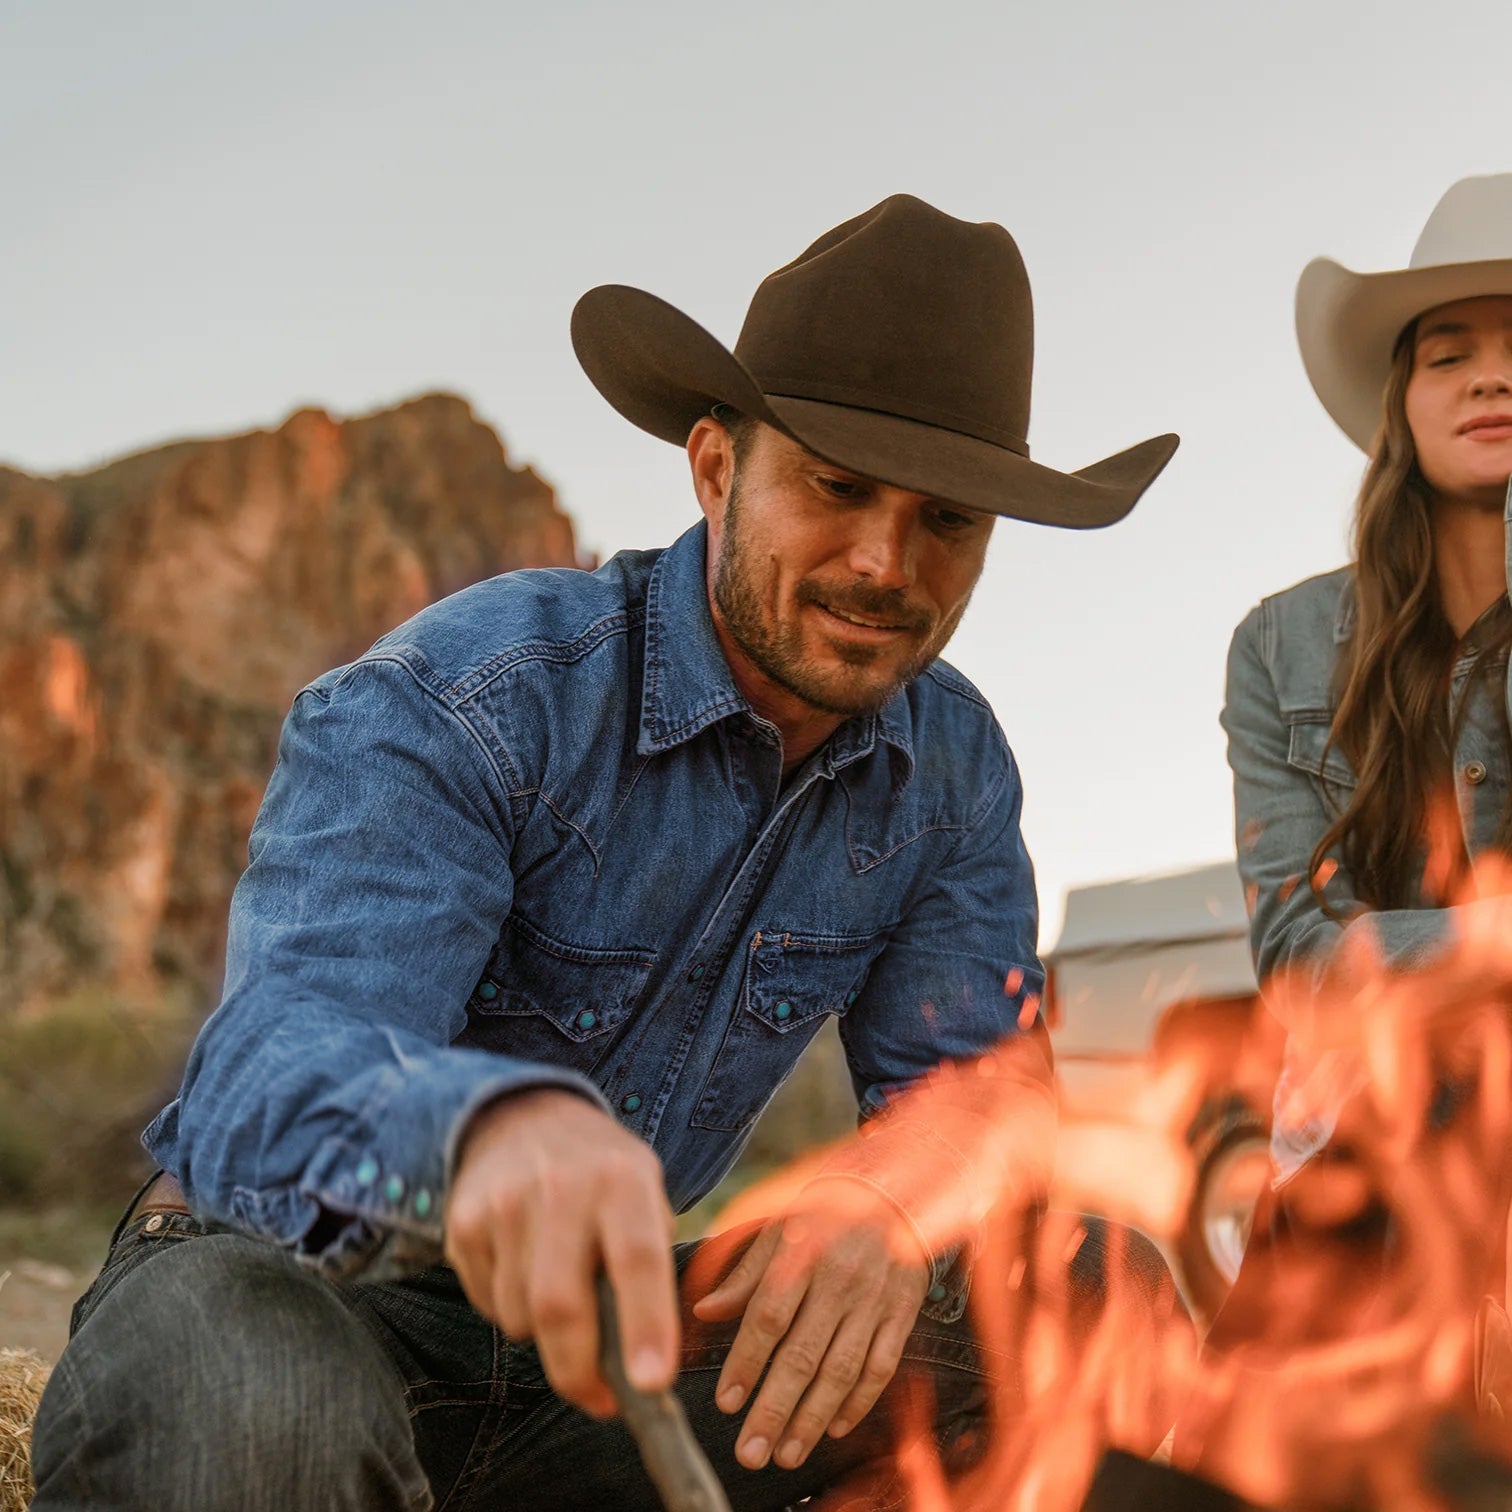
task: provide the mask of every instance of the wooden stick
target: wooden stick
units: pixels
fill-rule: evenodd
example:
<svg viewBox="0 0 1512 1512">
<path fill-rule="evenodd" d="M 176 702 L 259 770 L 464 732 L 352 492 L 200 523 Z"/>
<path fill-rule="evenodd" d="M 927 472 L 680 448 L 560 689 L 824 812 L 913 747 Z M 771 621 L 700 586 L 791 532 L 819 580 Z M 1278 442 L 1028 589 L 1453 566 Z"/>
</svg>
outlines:
<svg viewBox="0 0 1512 1512">
<path fill-rule="evenodd" d="M 626 1374 L 615 1301 L 608 1278 L 598 1277 L 601 1368 L 614 1393 L 621 1412 L 636 1443 L 645 1468 L 668 1512 L 732 1512 L 725 1492 L 690 1427 L 680 1401 L 672 1391 L 645 1393 L 632 1386 Z"/>
</svg>

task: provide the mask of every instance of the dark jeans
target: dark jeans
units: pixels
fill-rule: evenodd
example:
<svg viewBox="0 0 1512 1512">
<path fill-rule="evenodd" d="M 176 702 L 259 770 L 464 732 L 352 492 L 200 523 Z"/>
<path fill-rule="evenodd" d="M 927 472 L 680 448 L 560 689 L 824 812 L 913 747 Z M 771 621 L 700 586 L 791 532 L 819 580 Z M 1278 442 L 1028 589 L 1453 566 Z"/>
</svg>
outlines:
<svg viewBox="0 0 1512 1512">
<path fill-rule="evenodd" d="M 401 1282 L 336 1286 L 309 1274 L 281 1250 L 241 1235 L 208 1231 L 188 1216 L 139 1216 L 124 1225 L 97 1280 L 75 1309 L 73 1335 L 50 1380 L 34 1429 L 35 1512 L 142 1507 L 167 1512 L 429 1509 L 577 1508 L 651 1512 L 661 1506 L 623 1426 L 590 1419 L 553 1395 L 533 1348 L 508 1341 L 470 1307 L 453 1273 L 441 1267 Z M 991 1377 L 1012 1378 L 1012 1362 L 988 1357 L 965 1324 L 918 1322 L 898 1376 L 866 1419 L 842 1441 L 823 1439 L 802 1468 L 749 1471 L 732 1454 L 741 1421 L 716 1409 L 712 1392 L 736 1325 L 700 1325 L 688 1315 L 678 1389 L 691 1422 L 739 1512 L 780 1509 L 824 1489 L 864 1478 L 868 1508 L 903 1507 L 906 1493 L 889 1468 L 900 1416 L 917 1407 L 921 1382 L 934 1406 L 934 1432 L 947 1468 L 960 1468 L 982 1449 Z M 1130 1233 L 1113 1251 L 1155 1305 L 1170 1309 L 1172 1283 L 1154 1246 Z M 1105 1288 L 1106 1229 L 1096 1223 L 1073 1264 L 1072 1288 L 1094 1311 Z M 678 1246 L 680 1272 L 696 1247 Z"/>
</svg>

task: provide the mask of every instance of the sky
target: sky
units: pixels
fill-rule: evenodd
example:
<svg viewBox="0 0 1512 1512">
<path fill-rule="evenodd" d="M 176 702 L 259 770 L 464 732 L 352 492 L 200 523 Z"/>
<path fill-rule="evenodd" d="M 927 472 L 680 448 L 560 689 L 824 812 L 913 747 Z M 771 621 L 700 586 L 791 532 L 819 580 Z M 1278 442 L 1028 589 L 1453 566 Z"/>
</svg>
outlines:
<svg viewBox="0 0 1512 1512">
<path fill-rule="evenodd" d="M 682 453 L 636 430 L 606 406 L 575 364 L 567 333 L 572 303 L 593 284 L 626 282 L 661 294 L 732 346 L 756 283 L 831 226 L 899 190 L 1014 233 L 1034 285 L 1037 352 L 1030 438 L 1036 460 L 1070 471 L 1168 429 L 1184 437 L 1176 459 L 1128 520 L 1100 533 L 1001 523 L 973 603 L 947 655 L 991 700 L 1024 773 L 1024 830 L 1038 867 L 1047 947 L 1068 886 L 1195 865 L 1232 854 L 1230 787 L 1218 717 L 1230 631 L 1258 597 L 1347 560 L 1349 512 L 1363 461 L 1313 398 L 1296 351 L 1291 304 L 1300 268 L 1320 254 L 1362 271 L 1402 267 L 1435 200 L 1460 176 L 1512 169 L 1500 79 L 1512 34 L 1506 0 L 1442 7 L 1388 0 L 897 3 L 893 0 L 768 0 L 762 4 L 296 0 L 247 4 L 0 0 L 0 461 L 38 472 L 74 470 L 171 438 L 272 426 L 304 404 L 355 414 L 437 388 L 461 393 L 557 491 L 588 551 L 666 544 L 697 517 Z"/>
</svg>

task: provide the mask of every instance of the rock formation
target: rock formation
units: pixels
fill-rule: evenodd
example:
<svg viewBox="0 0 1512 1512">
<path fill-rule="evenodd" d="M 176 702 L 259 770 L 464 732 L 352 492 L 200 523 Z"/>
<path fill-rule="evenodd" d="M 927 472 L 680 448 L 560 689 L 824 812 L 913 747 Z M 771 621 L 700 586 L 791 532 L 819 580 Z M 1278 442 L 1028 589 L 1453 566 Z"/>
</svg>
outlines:
<svg viewBox="0 0 1512 1512">
<path fill-rule="evenodd" d="M 149 991 L 176 980 L 208 996 L 217 981 L 227 907 L 288 703 L 310 677 L 353 656 L 423 605 L 473 581 L 520 566 L 578 564 L 572 525 L 541 478 L 508 462 L 501 441 L 458 397 L 433 395 L 346 422 L 306 409 L 272 431 L 164 446 L 85 473 L 43 479 L 0 467 L 0 1014 L 44 1004 L 88 982 Z"/>
</svg>

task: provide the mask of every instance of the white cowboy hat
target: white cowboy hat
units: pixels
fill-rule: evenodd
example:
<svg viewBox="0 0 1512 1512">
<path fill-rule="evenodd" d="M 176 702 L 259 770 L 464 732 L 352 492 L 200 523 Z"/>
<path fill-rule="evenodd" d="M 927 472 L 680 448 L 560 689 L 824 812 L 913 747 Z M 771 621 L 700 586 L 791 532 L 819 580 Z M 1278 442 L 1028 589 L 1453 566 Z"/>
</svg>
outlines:
<svg viewBox="0 0 1512 1512">
<path fill-rule="evenodd" d="M 1512 295 L 1512 177 L 1512 173 L 1466 178 L 1454 184 L 1443 196 L 1428 219 L 1405 270 L 1368 274 L 1355 273 L 1326 257 L 1313 260 L 1302 272 L 1296 293 L 1296 327 L 1303 362 L 1312 385 L 1327 412 L 1356 444 L 1368 452 L 1382 419 L 1382 402 L 1397 338 L 1408 323 L 1427 310 L 1455 301 L 1485 295 Z"/>
</svg>

